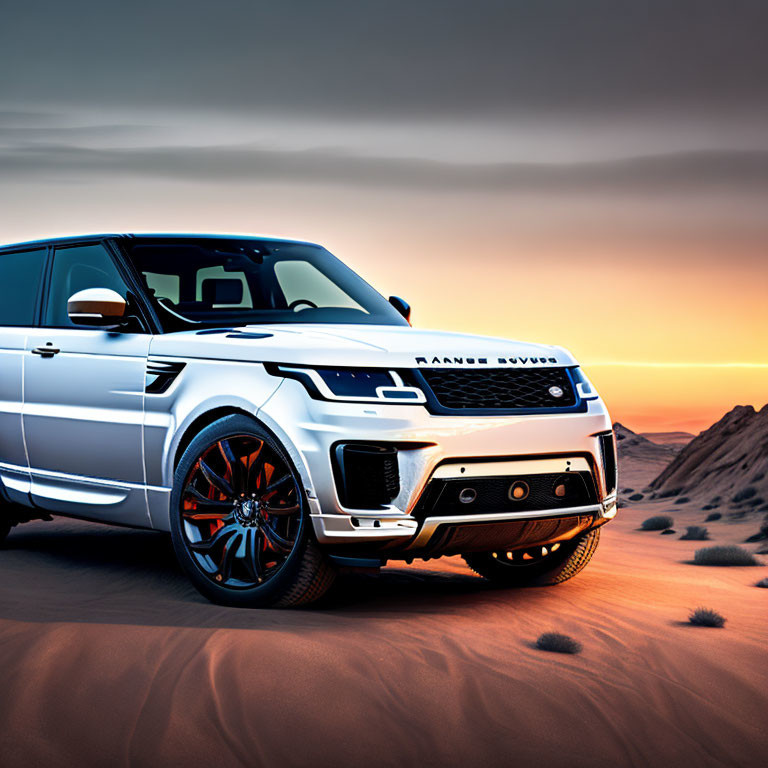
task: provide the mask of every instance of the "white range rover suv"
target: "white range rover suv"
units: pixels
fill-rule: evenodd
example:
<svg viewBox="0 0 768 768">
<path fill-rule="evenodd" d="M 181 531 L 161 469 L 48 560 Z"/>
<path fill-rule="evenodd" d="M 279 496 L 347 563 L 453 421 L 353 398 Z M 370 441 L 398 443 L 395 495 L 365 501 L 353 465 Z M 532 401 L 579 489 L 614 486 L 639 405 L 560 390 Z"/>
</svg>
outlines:
<svg viewBox="0 0 768 768">
<path fill-rule="evenodd" d="M 200 592 L 214 602 L 247 606 L 289 606 L 321 597 L 340 568 L 375 569 L 389 561 L 460 554 L 479 575 L 503 585 L 555 584 L 573 576 L 587 564 L 597 545 L 601 526 L 616 514 L 617 467 L 614 439 L 607 410 L 571 355 L 562 348 L 410 328 L 408 304 L 395 296 L 387 300 L 322 247 L 310 243 L 239 235 L 89 235 L 0 247 L 0 541 L 17 524 L 54 514 L 170 532 L 179 563 Z"/>
</svg>

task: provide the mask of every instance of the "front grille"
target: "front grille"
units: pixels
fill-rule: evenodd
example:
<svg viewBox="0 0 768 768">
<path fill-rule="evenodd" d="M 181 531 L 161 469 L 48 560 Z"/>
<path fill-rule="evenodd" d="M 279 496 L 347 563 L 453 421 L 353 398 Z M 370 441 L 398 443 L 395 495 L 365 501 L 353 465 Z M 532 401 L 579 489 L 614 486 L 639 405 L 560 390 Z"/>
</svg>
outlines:
<svg viewBox="0 0 768 768">
<path fill-rule="evenodd" d="M 413 514 L 419 520 L 436 516 L 466 516 L 478 514 L 555 510 L 595 504 L 597 500 L 594 482 L 590 472 L 547 473 L 516 476 L 444 479 L 432 480 L 415 507 Z M 514 487 L 526 489 L 524 497 L 517 499 L 514 494 Z"/>
<path fill-rule="evenodd" d="M 418 370 L 439 406 L 446 409 L 465 411 L 469 409 L 494 410 L 506 410 L 574 407 L 577 401 L 573 385 L 566 368 L 496 369 L 477 370 L 471 369 L 447 369 L 434 368 Z"/>
</svg>

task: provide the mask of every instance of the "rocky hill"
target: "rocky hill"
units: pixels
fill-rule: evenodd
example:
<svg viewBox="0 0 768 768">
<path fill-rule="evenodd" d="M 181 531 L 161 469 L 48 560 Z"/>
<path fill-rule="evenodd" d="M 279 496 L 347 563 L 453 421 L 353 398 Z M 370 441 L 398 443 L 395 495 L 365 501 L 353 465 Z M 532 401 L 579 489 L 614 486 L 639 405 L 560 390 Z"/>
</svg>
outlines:
<svg viewBox="0 0 768 768">
<path fill-rule="evenodd" d="M 662 445 L 671 446 L 679 450 L 690 442 L 696 436 L 687 432 L 678 431 L 676 432 L 648 432 L 640 433 L 642 437 L 646 438 L 652 442 Z"/>
<path fill-rule="evenodd" d="M 631 496 L 642 491 L 675 457 L 678 449 L 674 446 L 663 445 L 653 442 L 629 429 L 617 421 L 613 426 L 617 441 L 619 464 L 619 483 L 621 491 L 626 491 L 625 496 Z"/>
<path fill-rule="evenodd" d="M 751 406 L 737 406 L 716 423 L 693 439 L 650 484 L 656 497 L 688 497 L 701 503 L 739 515 L 753 510 L 768 511 L 768 404 L 758 412 Z"/>
</svg>

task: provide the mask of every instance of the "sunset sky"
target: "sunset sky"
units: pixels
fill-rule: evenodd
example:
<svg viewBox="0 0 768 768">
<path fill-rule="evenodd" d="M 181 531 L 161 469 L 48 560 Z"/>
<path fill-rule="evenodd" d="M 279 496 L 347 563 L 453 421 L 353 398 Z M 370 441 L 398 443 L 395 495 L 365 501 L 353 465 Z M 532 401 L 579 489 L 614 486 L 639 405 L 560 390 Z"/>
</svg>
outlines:
<svg viewBox="0 0 768 768">
<path fill-rule="evenodd" d="M 768 9 L 764 2 L 537 2 L 430 0 L 283 2 L 168 0 L 3 3 L 0 30 L 0 242 L 82 231 L 188 230 L 263 233 L 320 241 L 386 294 L 397 293 L 413 303 L 413 324 L 560 344 L 574 352 L 605 397 L 614 417 L 635 430 L 703 429 L 736 404 L 764 405 L 768 400 Z"/>
</svg>

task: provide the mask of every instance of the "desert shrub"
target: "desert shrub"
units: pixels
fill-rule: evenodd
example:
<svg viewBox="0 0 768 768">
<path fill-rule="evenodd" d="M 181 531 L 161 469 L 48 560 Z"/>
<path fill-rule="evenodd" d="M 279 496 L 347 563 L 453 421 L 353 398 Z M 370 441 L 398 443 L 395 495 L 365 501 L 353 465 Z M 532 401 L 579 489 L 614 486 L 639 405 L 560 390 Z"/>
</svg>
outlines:
<svg viewBox="0 0 768 768">
<path fill-rule="evenodd" d="M 660 492 L 658 495 L 661 498 L 666 498 L 678 495 L 682 490 L 682 488 L 676 488 Z"/>
<path fill-rule="evenodd" d="M 671 535 L 676 533 L 676 532 L 673 528 L 669 528 L 664 530 L 661 532 L 661 535 Z"/>
<path fill-rule="evenodd" d="M 740 503 L 749 499 L 757 495 L 757 489 L 752 486 L 748 486 L 750 487 L 745 488 L 738 492 L 731 498 L 734 503 Z"/>
<path fill-rule="evenodd" d="M 627 494 L 635 493 L 633 488 L 624 488 L 622 492 L 622 493 Z"/>
<path fill-rule="evenodd" d="M 768 588 L 768 578 L 764 578 L 762 579 L 756 583 L 756 586 L 762 588 Z"/>
<path fill-rule="evenodd" d="M 681 536 L 681 540 L 694 540 L 701 541 L 709 539 L 708 531 L 706 527 L 700 526 L 687 526 L 686 532 Z"/>
<path fill-rule="evenodd" d="M 639 501 L 643 499 L 644 495 L 640 493 L 636 493 L 632 495 L 629 498 L 630 501 Z"/>
<path fill-rule="evenodd" d="M 566 635 L 555 632 L 548 632 L 541 635 L 536 642 L 536 646 L 541 650 L 559 653 L 574 654 L 579 653 L 582 649 L 582 644 L 576 640 Z"/>
<path fill-rule="evenodd" d="M 705 518 L 705 522 L 710 522 L 714 521 L 719 520 L 722 518 L 722 514 L 718 512 L 713 512 L 715 513 L 711 513 Z"/>
<path fill-rule="evenodd" d="M 682 504 L 687 503 L 691 500 L 690 499 L 689 497 L 681 497 L 677 499 L 676 499 L 674 503 L 677 504 Z"/>
<path fill-rule="evenodd" d="M 765 503 L 765 500 L 761 497 L 754 497 L 747 500 L 742 504 L 747 507 L 753 507 L 751 508 L 757 507 Z"/>
<path fill-rule="evenodd" d="M 694 563 L 698 565 L 723 566 L 750 566 L 759 565 L 759 563 L 749 551 L 739 546 L 731 545 L 729 546 L 717 546 L 709 547 L 697 550 L 694 555 Z"/>
<path fill-rule="evenodd" d="M 752 478 L 751 482 L 756 483 L 757 483 L 764 479 L 765 475 L 764 471 L 757 474 Z"/>
<path fill-rule="evenodd" d="M 696 626 L 723 628 L 727 620 L 721 615 L 711 609 L 700 607 L 691 612 L 689 618 L 689 622 Z"/>
<path fill-rule="evenodd" d="M 656 515 L 644 520 L 641 525 L 641 530 L 650 531 L 660 531 L 673 527 L 674 522 L 672 517 L 664 515 Z"/>
</svg>

